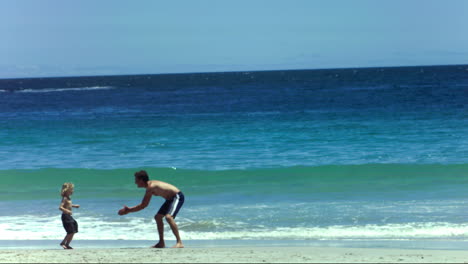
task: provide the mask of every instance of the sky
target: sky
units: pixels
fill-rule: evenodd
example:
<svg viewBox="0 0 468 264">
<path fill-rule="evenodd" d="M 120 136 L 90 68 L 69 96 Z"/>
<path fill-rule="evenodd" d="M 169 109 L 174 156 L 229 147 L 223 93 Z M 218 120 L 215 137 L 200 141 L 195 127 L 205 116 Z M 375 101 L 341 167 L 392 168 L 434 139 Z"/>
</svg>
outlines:
<svg viewBox="0 0 468 264">
<path fill-rule="evenodd" d="M 147 0 L 132 1 L 110 0 L 1 0 L 0 8 L 0 78 L 143 74 L 203 72 L 372 67 L 468 64 L 468 1 L 464 0 L 227 0 L 191 0 L 169 1 Z"/>
</svg>

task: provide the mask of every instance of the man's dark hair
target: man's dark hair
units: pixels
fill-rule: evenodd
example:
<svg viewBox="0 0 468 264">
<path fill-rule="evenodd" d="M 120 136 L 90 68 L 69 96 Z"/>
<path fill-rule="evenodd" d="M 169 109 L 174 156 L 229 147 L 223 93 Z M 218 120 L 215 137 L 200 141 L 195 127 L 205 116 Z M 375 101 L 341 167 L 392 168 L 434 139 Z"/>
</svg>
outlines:
<svg viewBox="0 0 468 264">
<path fill-rule="evenodd" d="M 141 180 L 145 181 L 143 182 L 147 182 L 149 181 L 149 177 L 146 171 L 144 170 L 140 170 L 142 171 L 135 172 L 134 176 L 138 179 Z"/>
</svg>

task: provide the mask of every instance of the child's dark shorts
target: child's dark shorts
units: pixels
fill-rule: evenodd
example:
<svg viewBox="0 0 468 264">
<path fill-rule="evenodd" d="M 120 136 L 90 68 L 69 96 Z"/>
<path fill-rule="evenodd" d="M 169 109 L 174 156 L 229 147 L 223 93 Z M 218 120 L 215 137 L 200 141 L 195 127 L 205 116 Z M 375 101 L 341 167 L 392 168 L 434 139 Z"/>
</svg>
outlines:
<svg viewBox="0 0 468 264">
<path fill-rule="evenodd" d="M 179 192 L 172 198 L 168 200 L 166 200 L 159 210 L 157 214 L 167 215 L 168 214 L 175 218 L 183 204 L 185 199 L 183 193 Z"/>
<path fill-rule="evenodd" d="M 62 214 L 62 221 L 64 229 L 66 230 L 67 234 L 77 233 L 78 231 L 78 225 L 75 219 L 70 215 L 66 214 Z"/>
</svg>

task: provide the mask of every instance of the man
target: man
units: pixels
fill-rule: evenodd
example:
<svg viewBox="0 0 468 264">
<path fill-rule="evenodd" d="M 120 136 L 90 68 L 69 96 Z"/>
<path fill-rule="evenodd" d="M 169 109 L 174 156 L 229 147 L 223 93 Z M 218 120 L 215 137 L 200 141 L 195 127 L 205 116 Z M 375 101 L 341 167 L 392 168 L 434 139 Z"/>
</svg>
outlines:
<svg viewBox="0 0 468 264">
<path fill-rule="evenodd" d="M 177 241 L 173 248 L 182 248 L 184 247 L 180 238 L 177 225 L 174 219 L 182 206 L 184 202 L 184 195 L 177 187 L 165 182 L 154 180 L 149 181 L 149 177 L 146 171 L 142 170 L 134 174 L 135 178 L 135 184 L 140 188 L 146 188 L 146 192 L 141 203 L 141 204 L 130 208 L 124 205 L 124 207 L 118 211 L 118 215 L 124 215 L 133 212 L 139 211 L 147 207 L 153 195 L 156 196 L 160 196 L 166 199 L 165 203 L 161 207 L 155 217 L 156 222 L 159 235 L 159 241 L 153 248 L 165 248 L 164 235 L 164 224 L 162 219 L 165 218 L 172 230 L 172 231 L 176 238 Z"/>
</svg>

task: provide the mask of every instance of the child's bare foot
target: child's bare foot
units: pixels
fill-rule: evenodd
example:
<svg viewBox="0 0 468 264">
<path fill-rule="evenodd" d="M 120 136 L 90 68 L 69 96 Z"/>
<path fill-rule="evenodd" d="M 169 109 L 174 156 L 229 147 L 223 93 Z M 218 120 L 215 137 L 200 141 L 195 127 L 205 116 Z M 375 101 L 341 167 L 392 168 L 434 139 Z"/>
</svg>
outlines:
<svg viewBox="0 0 468 264">
<path fill-rule="evenodd" d="M 183 242 L 178 242 L 171 248 L 184 248 L 183 244 L 181 243 Z"/>
<path fill-rule="evenodd" d="M 64 245 L 68 248 L 66 249 L 74 249 L 70 246 L 68 245 Z"/>
<path fill-rule="evenodd" d="M 64 249 L 68 249 L 66 245 L 64 244 L 60 244 L 60 246 Z"/>
<path fill-rule="evenodd" d="M 154 248 L 165 248 L 165 243 L 163 242 L 159 242 L 153 246 L 151 247 Z"/>
</svg>

